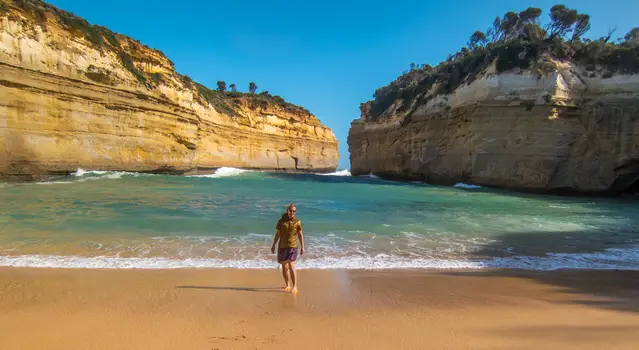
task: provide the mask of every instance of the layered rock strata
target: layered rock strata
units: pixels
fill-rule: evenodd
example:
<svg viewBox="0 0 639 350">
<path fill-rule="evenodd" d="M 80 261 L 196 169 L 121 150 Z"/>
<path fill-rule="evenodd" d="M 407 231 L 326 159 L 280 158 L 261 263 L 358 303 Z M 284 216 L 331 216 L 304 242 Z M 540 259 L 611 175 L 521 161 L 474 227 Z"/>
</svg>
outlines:
<svg viewBox="0 0 639 350">
<path fill-rule="evenodd" d="M 337 141 L 332 131 L 306 110 L 285 102 L 278 97 L 237 93 L 222 93 L 210 90 L 176 73 L 172 62 L 161 53 L 125 36 L 113 33 L 105 28 L 88 25 L 84 20 L 36 0 L 10 1 L 2 0 L 0 10 L 0 174 L 5 177 L 29 177 L 44 174 L 67 173 L 79 168 L 102 170 L 189 172 L 225 166 L 259 169 L 320 172 L 335 171 L 339 157 Z"/>
<path fill-rule="evenodd" d="M 371 102 L 362 104 L 360 118 L 352 122 L 348 138 L 352 174 L 375 174 L 395 179 L 418 180 L 436 184 L 451 185 L 459 182 L 525 191 L 599 194 L 617 194 L 627 192 L 639 192 L 639 75 L 602 76 L 570 63 L 554 62 L 557 68 L 541 77 L 531 69 L 497 73 L 493 66 L 471 83 L 462 85 L 449 94 L 434 95 L 426 102 L 414 100 L 409 113 L 400 110 L 401 101 L 397 100 L 379 117 L 371 118 Z"/>
</svg>

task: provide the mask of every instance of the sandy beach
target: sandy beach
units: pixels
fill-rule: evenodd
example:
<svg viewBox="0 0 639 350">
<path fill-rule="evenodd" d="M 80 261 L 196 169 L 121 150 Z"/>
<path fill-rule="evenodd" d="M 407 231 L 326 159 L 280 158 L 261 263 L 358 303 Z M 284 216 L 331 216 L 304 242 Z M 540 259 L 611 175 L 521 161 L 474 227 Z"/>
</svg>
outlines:
<svg viewBox="0 0 639 350">
<path fill-rule="evenodd" d="M 279 270 L 234 270 L 230 269 L 190 270 L 111 270 L 0 268 L 0 331 L 3 349 L 276 349 L 296 347 L 314 349 L 550 349 L 635 349 L 639 338 L 639 273 L 619 271 L 583 271 L 527 272 L 507 270 L 455 271 L 396 270 L 390 271 L 304 270 L 300 272 L 300 293 L 296 296 L 278 291 L 281 284 Z"/>
</svg>

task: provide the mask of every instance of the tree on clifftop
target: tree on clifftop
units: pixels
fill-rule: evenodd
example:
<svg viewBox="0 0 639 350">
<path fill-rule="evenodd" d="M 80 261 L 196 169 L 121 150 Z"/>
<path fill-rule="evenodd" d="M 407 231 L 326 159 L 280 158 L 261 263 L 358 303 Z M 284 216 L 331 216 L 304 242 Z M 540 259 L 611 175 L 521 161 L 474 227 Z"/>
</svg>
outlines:
<svg viewBox="0 0 639 350">
<path fill-rule="evenodd" d="M 236 83 L 235 85 L 234 83 L 230 85 L 230 88 L 232 92 L 237 92 L 237 90 Z"/>
<path fill-rule="evenodd" d="M 541 15 L 542 11 L 540 8 L 534 8 L 530 7 L 525 10 L 520 12 L 519 15 L 519 19 L 520 19 L 522 23 L 529 24 L 538 23 L 538 20 Z"/>
<path fill-rule="evenodd" d="M 226 90 L 226 83 L 223 81 L 218 81 L 217 84 L 218 87 L 218 91 L 223 92 Z"/>
<path fill-rule="evenodd" d="M 479 76 L 484 75 L 493 64 L 497 73 L 513 70 L 533 70 L 539 78 L 557 70 L 557 61 L 576 63 L 585 68 L 591 78 L 598 76 L 606 78 L 616 74 L 639 74 L 639 27 L 631 29 L 623 38 L 618 38 L 617 43 L 609 42 L 615 29 L 609 31 L 607 35 L 595 40 L 584 37 L 591 27 L 590 16 L 569 8 L 560 4 L 552 6 L 548 16 L 542 16 L 542 10 L 531 6 L 520 12 L 508 12 L 501 16 L 496 17 L 487 31 L 476 31 L 468 38 L 467 45 L 434 67 L 411 64 L 410 71 L 404 71 L 402 75 L 388 85 L 377 89 L 373 95 L 374 99 L 366 109 L 366 114 L 373 119 L 383 116 L 386 111 L 393 113 L 405 112 L 409 115 L 414 112 L 413 106 L 421 105 L 435 96 L 450 93 L 463 84 L 470 84 Z M 402 101 L 399 107 L 391 109 L 398 101 Z"/>
<path fill-rule="evenodd" d="M 639 45 L 639 27 L 636 27 L 632 29 L 624 36 L 625 41 L 629 44 L 632 45 Z"/>
<path fill-rule="evenodd" d="M 573 33 L 573 35 L 571 41 L 575 41 L 580 39 L 584 33 L 585 34 L 589 29 L 590 31 L 591 26 L 589 22 L 590 18 L 590 16 L 586 14 L 578 14 L 577 19 Z"/>
<path fill-rule="evenodd" d="M 257 86 L 254 82 L 250 82 L 249 85 L 249 92 L 252 94 L 254 94 L 256 91 L 258 87 Z"/>
<path fill-rule="evenodd" d="M 576 10 L 569 9 L 563 5 L 556 5 L 551 8 L 550 19 L 551 17 L 551 22 L 549 27 L 551 37 L 563 37 L 571 31 L 571 27 L 577 22 L 578 14 Z"/>
<path fill-rule="evenodd" d="M 470 50 L 473 50 L 479 46 L 484 46 L 487 42 L 487 38 L 485 34 L 483 32 L 479 31 L 475 31 L 471 36 L 468 43 L 467 44 Z"/>
</svg>

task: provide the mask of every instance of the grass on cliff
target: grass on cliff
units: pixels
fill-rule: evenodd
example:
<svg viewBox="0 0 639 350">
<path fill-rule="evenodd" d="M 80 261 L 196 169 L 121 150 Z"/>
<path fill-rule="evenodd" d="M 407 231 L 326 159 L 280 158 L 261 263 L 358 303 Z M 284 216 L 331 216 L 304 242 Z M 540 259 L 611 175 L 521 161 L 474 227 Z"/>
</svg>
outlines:
<svg viewBox="0 0 639 350">
<path fill-rule="evenodd" d="M 150 87 L 149 81 L 143 72 L 136 68 L 129 52 L 122 47 L 122 43 L 118 37 L 119 35 L 104 27 L 90 24 L 86 20 L 71 13 L 57 8 L 40 0 L 8 0 L 8 4 L 3 4 L 4 10 L 0 7 L 0 12 L 10 12 L 9 7 L 11 6 L 17 9 L 29 20 L 39 25 L 45 30 L 47 29 L 47 23 L 49 19 L 57 20 L 60 25 L 75 36 L 84 38 L 95 47 L 102 50 L 112 50 L 117 54 L 125 68 L 144 86 Z"/>
<path fill-rule="evenodd" d="M 233 91 L 219 91 L 209 89 L 203 85 L 194 82 L 187 76 L 181 76 L 186 86 L 194 86 L 198 92 L 200 100 L 199 102 L 203 104 L 209 103 L 218 111 L 234 117 L 239 116 L 237 109 L 246 101 L 250 109 L 255 110 L 260 109 L 265 110 L 272 106 L 276 106 L 283 110 L 293 114 L 312 115 L 307 109 L 287 102 L 279 96 L 275 96 L 271 95 L 267 92 L 263 92 L 258 94 Z"/>
<path fill-rule="evenodd" d="M 373 96 L 374 100 L 362 104 L 361 109 L 364 116 L 369 119 L 376 119 L 383 115 L 397 100 L 402 101 L 397 111 L 409 114 L 414 101 L 423 102 L 438 94 L 450 94 L 461 85 L 470 83 L 494 62 L 498 73 L 517 69 L 533 69 L 540 78 L 556 69 L 553 60 L 570 61 L 585 67 L 593 78 L 599 72 L 605 78 L 617 73 L 628 74 L 639 73 L 639 28 L 635 28 L 616 42 L 611 41 L 613 30 L 607 36 L 593 40 L 582 37 L 590 28 L 590 16 L 568 8 L 562 5 L 556 5 L 551 8 L 548 21 L 544 26 L 540 21 L 542 10 L 538 8 L 529 8 L 518 13 L 508 12 L 502 17 L 496 17 L 492 25 L 486 32 L 478 31 L 472 34 L 466 46 L 436 66 L 411 64 L 410 69 L 388 85 L 377 89 Z M 434 88 L 431 94 L 427 93 Z"/>
<path fill-rule="evenodd" d="M 148 61 L 149 57 L 138 51 L 137 47 L 143 47 L 158 54 L 163 57 L 174 67 L 173 63 L 159 50 L 152 49 L 136 40 L 116 33 L 102 26 L 92 25 L 84 19 L 40 0 L 0 0 L 0 15 L 8 14 L 15 20 L 21 19 L 11 14 L 11 8 L 15 9 L 32 22 L 37 24 L 46 30 L 48 21 L 52 20 L 56 21 L 75 36 L 84 39 L 99 50 L 112 51 L 116 53 L 124 67 L 144 86 L 149 89 L 162 83 L 164 78 L 161 73 L 148 73 L 136 67 L 135 62 L 157 63 Z M 279 96 L 273 96 L 265 92 L 258 94 L 250 93 L 216 91 L 194 82 L 187 76 L 178 75 L 184 85 L 198 94 L 196 98 L 202 104 L 210 103 L 217 111 L 233 116 L 240 116 L 234 108 L 238 106 L 241 99 L 248 100 L 250 109 L 265 108 L 275 105 L 291 113 L 311 115 L 309 111 L 302 107 L 287 102 Z M 107 72 L 89 71 L 86 77 L 100 83 L 110 82 Z"/>
</svg>

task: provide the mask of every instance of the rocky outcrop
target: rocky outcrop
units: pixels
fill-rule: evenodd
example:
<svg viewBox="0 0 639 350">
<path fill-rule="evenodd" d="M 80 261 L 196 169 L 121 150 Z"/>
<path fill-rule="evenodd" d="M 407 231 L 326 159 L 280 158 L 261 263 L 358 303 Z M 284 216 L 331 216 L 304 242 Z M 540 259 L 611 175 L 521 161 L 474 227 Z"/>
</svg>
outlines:
<svg viewBox="0 0 639 350">
<path fill-rule="evenodd" d="M 362 104 L 362 117 L 352 122 L 348 138 L 352 174 L 375 174 L 395 179 L 420 180 L 435 184 L 453 185 L 458 182 L 527 191 L 548 192 L 616 194 L 626 192 L 639 192 L 639 75 L 603 75 L 570 63 L 553 62 L 556 68 L 542 76 L 532 69 L 496 73 L 493 66 L 470 83 L 461 85 L 449 94 L 431 94 L 429 99 L 412 99 L 410 110 L 403 109 L 399 98 L 378 117 L 371 117 L 371 103 Z"/>
<path fill-rule="evenodd" d="M 176 73 L 172 62 L 159 51 L 149 48 L 130 38 L 112 32 L 105 28 L 92 26 L 81 19 L 37 0 L 8 1 L 1 0 L 0 5 L 0 174 L 6 177 L 70 172 L 78 168 L 108 170 L 190 172 L 224 166 L 266 169 L 322 172 L 335 170 L 339 158 L 337 141 L 332 131 L 306 110 L 285 102 L 277 96 L 212 91 Z"/>
</svg>

